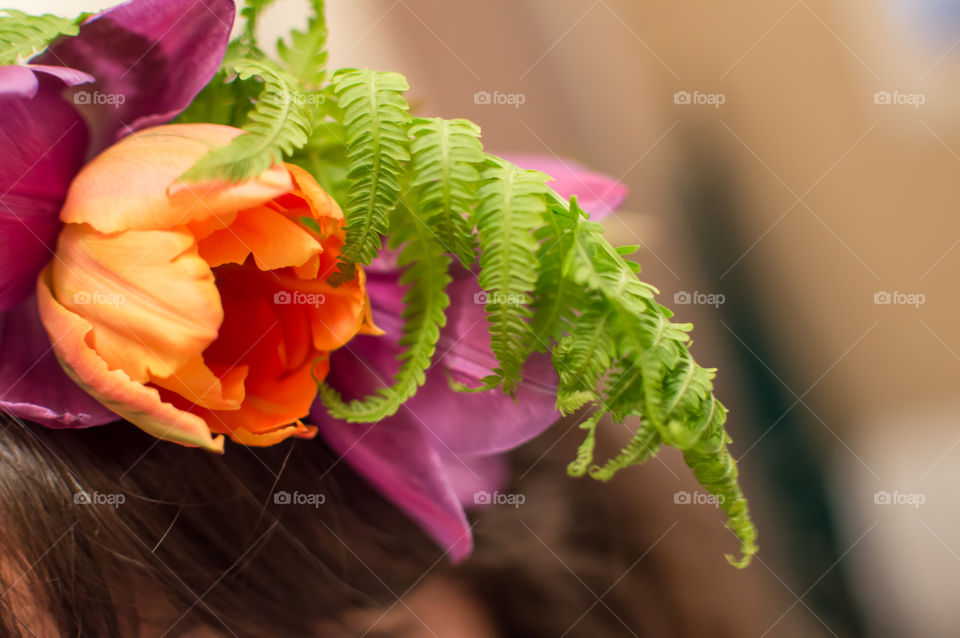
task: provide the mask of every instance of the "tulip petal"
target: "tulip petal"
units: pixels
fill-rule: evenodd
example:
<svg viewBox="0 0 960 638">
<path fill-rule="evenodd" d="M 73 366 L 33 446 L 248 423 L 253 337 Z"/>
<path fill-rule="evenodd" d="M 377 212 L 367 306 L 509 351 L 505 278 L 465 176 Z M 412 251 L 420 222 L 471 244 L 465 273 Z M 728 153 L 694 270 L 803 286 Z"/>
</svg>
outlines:
<svg viewBox="0 0 960 638">
<path fill-rule="evenodd" d="M 41 323 L 35 295 L 26 300 L 0 317 L 0 409 L 17 417 L 55 428 L 66 427 L 73 428 L 100 425 L 116 421 L 120 418 L 92 397 L 69 378 L 58 363 L 49 339 Z"/>
<path fill-rule="evenodd" d="M 328 359 L 324 357 L 314 362 L 308 362 L 286 377 L 272 381 L 248 384 L 243 404 L 239 409 L 227 410 L 210 410 L 193 405 L 185 397 L 161 391 L 161 397 L 183 410 L 191 412 L 204 420 L 212 432 L 225 434 L 238 443 L 261 446 L 272 445 L 292 436 L 308 438 L 315 434 L 316 428 L 302 424 L 300 420 L 308 415 L 316 393 L 316 379 L 324 379 L 328 369 Z"/>
<path fill-rule="evenodd" d="M 297 211 L 295 198 L 309 207 L 309 216 L 315 220 L 320 230 L 319 237 L 324 251 L 303 266 L 294 269 L 296 276 L 305 279 L 325 279 L 339 268 L 338 258 L 345 238 L 345 220 L 342 210 L 335 200 L 321 188 L 314 177 L 299 166 L 286 164 L 294 183 L 294 189 L 290 194 L 277 199 L 278 203 L 284 204 L 288 209 L 285 213 L 290 216 L 305 216 L 306 212 Z"/>
<path fill-rule="evenodd" d="M 317 433 L 317 428 L 297 422 L 293 424 L 264 433 L 254 433 L 243 429 L 239 429 L 231 433 L 231 439 L 235 442 L 243 445 L 257 447 L 266 447 L 274 445 L 292 437 L 307 439 L 313 439 Z"/>
<path fill-rule="evenodd" d="M 224 55 L 235 14 L 234 3 L 230 0 L 131 0 L 90 18 L 81 27 L 78 35 L 60 38 L 35 60 L 41 64 L 67 66 L 87 72 L 97 78 L 97 83 L 86 88 L 75 98 L 92 128 L 94 147 L 100 150 L 130 132 L 169 121 L 187 107 L 196 95 L 212 78 Z"/>
<path fill-rule="evenodd" d="M 363 325 L 366 300 L 363 271 L 358 270 L 358 276 L 353 280 L 336 288 L 323 291 L 323 304 L 308 309 L 312 328 L 313 344 L 316 349 L 324 351 L 333 351 L 345 345 L 358 334 Z M 300 284 L 299 289 L 315 290 L 321 287 Z"/>
<path fill-rule="evenodd" d="M 336 287 L 322 280 L 303 280 L 288 270 L 271 273 L 271 278 L 277 292 L 285 297 L 274 297 L 279 304 L 299 306 L 308 313 L 311 325 L 313 345 L 317 351 L 333 351 L 347 343 L 356 335 L 364 325 L 367 301 L 365 272 L 358 268 L 357 276 L 353 280 Z"/>
<path fill-rule="evenodd" d="M 237 211 L 258 206 L 291 191 L 294 182 L 285 166 L 278 165 L 249 180 L 234 184 L 219 182 L 188 184 L 174 182 L 210 149 L 226 144 L 243 131 L 232 127 L 212 124 L 180 124 L 153 128 L 128 136 L 102 153 L 78 174 L 71 187 L 61 214 L 64 223 L 89 224 L 105 234 L 129 230 L 163 230 L 216 217 L 223 217 L 228 225 Z"/>
<path fill-rule="evenodd" d="M 223 437 L 212 437 L 206 424 L 200 417 L 181 410 L 161 400 L 158 390 L 134 381 L 122 370 L 112 370 L 90 345 L 93 336 L 93 326 L 86 320 L 70 311 L 55 300 L 51 288 L 51 272 L 48 268 L 38 280 L 37 295 L 40 318 L 48 334 L 56 335 L 54 350 L 64 370 L 76 383 L 113 412 L 155 437 L 218 452 L 223 452 Z"/>
<path fill-rule="evenodd" d="M 52 251 L 60 225 L 58 215 L 70 181 L 82 164 L 87 141 L 87 130 L 78 114 L 59 96 L 65 82 L 46 73 L 36 75 L 33 68 L 20 66 L 0 67 L 0 200 L 0 313 L 14 307 L 32 293 L 38 273 L 52 257 Z"/>
<path fill-rule="evenodd" d="M 206 364 L 201 356 L 197 356 L 169 377 L 163 378 L 151 377 L 151 383 L 188 399 L 192 403 L 211 410 L 236 410 L 240 408 L 245 396 L 245 388 L 244 383 L 250 369 L 246 366 L 226 367 L 218 366 L 217 374 Z"/>
<path fill-rule="evenodd" d="M 620 182 L 602 174 L 591 171 L 579 163 L 559 158 L 535 155 L 513 154 L 504 157 L 522 168 L 544 172 L 555 179 L 548 184 L 566 200 L 576 194 L 579 206 L 590 214 L 593 219 L 601 219 L 619 208 L 627 194 L 627 188 Z"/>
<path fill-rule="evenodd" d="M 132 380 L 144 382 L 154 377 L 169 377 L 201 353 L 216 339 L 224 315 L 212 271 L 197 253 L 193 236 L 184 231 L 132 231 L 106 236 L 85 225 L 65 225 L 59 237 L 56 261 L 51 264 L 55 297 L 67 310 L 84 318 L 92 327 L 97 351 L 111 369 L 122 369 Z"/>
<path fill-rule="evenodd" d="M 308 172 L 299 166 L 292 164 L 285 165 L 289 171 L 294 182 L 294 189 L 292 194 L 300 198 L 309 206 L 312 216 L 318 220 L 330 219 L 335 222 L 334 227 L 339 227 L 345 219 L 340 207 L 330 195 L 320 187 L 315 178 Z"/>
<path fill-rule="evenodd" d="M 300 266 L 323 251 L 321 244 L 304 228 L 283 214 L 265 206 L 240 211 L 230 226 L 211 235 L 200 241 L 199 246 L 201 255 L 213 268 L 228 263 L 242 264 L 252 252 L 257 268 L 265 271 L 294 266 Z"/>
</svg>

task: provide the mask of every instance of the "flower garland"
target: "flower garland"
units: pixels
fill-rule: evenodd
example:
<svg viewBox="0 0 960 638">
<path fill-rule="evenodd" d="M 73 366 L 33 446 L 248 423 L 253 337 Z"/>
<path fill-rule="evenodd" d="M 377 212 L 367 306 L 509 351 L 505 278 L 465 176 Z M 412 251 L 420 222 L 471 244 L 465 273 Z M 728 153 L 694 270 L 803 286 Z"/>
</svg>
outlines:
<svg viewBox="0 0 960 638">
<path fill-rule="evenodd" d="M 715 496 L 741 546 L 740 567 L 758 550 L 724 427 L 726 411 L 712 393 L 713 370 L 699 367 L 689 352 L 689 324 L 676 324 L 627 256 L 635 249 L 610 246 L 596 220 L 615 209 L 626 195 L 621 184 L 571 163 L 527 157 L 501 158 L 483 151 L 478 126 L 466 120 L 413 118 L 404 97 L 408 82 L 400 74 L 362 69 L 328 71 L 323 1 L 313 0 L 309 24 L 280 42 L 276 59 L 266 55 L 256 42 L 257 22 L 270 0 L 250 1 L 241 13 L 245 27 L 230 41 L 236 10 L 231 0 L 130 0 L 100 14 L 71 20 L 6 10 L 0 17 L 0 262 L 0 410 L 47 427 L 78 428 L 125 420 L 160 439 L 223 453 L 225 440 L 254 447 L 319 436 L 460 561 L 473 547 L 464 507 L 503 481 L 503 453 L 537 436 L 564 414 L 577 413 L 585 438 L 567 473 L 602 480 L 653 455 L 662 444 L 679 448 L 699 481 Z M 616 457 L 599 462 L 593 456 L 607 416 L 616 423 L 639 416 L 636 435 Z"/>
</svg>

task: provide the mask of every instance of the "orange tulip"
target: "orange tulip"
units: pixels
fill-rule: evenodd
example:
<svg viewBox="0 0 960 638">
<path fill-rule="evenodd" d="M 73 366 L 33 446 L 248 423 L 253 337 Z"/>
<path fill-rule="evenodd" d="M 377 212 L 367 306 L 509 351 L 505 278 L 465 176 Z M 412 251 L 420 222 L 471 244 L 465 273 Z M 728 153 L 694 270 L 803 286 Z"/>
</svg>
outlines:
<svg viewBox="0 0 960 638">
<path fill-rule="evenodd" d="M 294 165 L 278 165 L 243 183 L 184 184 L 175 182 L 205 151 L 228 142 L 241 131 L 221 125 L 189 124 L 155 127 L 127 137 L 91 161 L 74 180 L 60 217 L 63 222 L 55 257 L 37 282 L 40 313 L 56 354 L 67 373 L 89 393 L 120 416 L 157 437 L 221 452 L 224 434 L 246 445 L 270 445 L 291 436 L 312 437 L 317 429 L 302 423 L 329 368 L 329 353 L 360 333 L 378 333 L 371 320 L 362 269 L 353 281 L 335 288 L 326 282 L 334 271 L 344 238 L 344 217 L 338 205 L 307 172 Z"/>
</svg>

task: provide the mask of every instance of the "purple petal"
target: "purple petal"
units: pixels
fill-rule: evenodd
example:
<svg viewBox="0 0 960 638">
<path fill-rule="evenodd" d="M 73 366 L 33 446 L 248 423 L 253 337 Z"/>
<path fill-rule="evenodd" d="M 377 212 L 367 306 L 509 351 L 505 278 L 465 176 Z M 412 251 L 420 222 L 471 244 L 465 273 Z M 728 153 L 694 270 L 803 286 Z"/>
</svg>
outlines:
<svg viewBox="0 0 960 638">
<path fill-rule="evenodd" d="M 223 57 L 234 19 L 235 11 L 233 0 L 130 0 L 91 18 L 82 26 L 78 35 L 59 39 L 35 60 L 44 64 L 72 67 L 89 73 L 97 78 L 97 83 L 75 92 L 73 98 L 91 126 L 95 150 L 102 149 L 121 136 L 136 130 L 168 121 L 184 110 L 215 73 Z"/>
<path fill-rule="evenodd" d="M 405 407 L 396 415 L 375 424 L 349 424 L 331 419 L 318 401 L 311 416 L 313 422 L 329 445 L 386 497 L 415 521 L 441 546 L 449 550 L 454 561 L 464 559 L 472 551 L 472 538 L 465 514 L 429 434 L 418 419 Z M 336 364 L 340 377 L 376 384 L 376 377 L 359 358 L 340 356 Z"/>
<path fill-rule="evenodd" d="M 0 67 L 0 170 L 0 313 L 10 309 L 28 296 L 33 289 L 37 275 L 52 256 L 52 248 L 60 226 L 59 211 L 71 180 L 82 164 L 87 142 L 87 130 L 79 114 L 59 96 L 64 87 L 62 77 L 83 82 L 85 77 L 65 68 L 55 77 L 42 68 Z"/>
<path fill-rule="evenodd" d="M 80 70 L 62 66 L 52 66 L 36 64 L 31 64 L 26 66 L 32 71 L 54 76 L 59 79 L 67 86 L 75 86 L 80 84 L 91 83 L 95 81 L 94 77 Z"/>
<path fill-rule="evenodd" d="M 541 171 L 555 178 L 549 185 L 559 194 L 567 199 L 574 195 L 578 196 L 578 203 L 582 209 L 590 213 L 593 219 L 600 219 L 615 211 L 622 203 L 627 194 L 627 188 L 620 182 L 602 174 L 591 171 L 579 163 L 555 157 L 519 154 L 513 154 L 504 157 L 522 168 Z"/>
<path fill-rule="evenodd" d="M 548 356 L 535 353 L 523 368 L 523 382 L 516 392 L 516 400 L 497 390 L 466 394 L 450 390 L 447 376 L 470 386 L 478 386 L 497 364 L 489 346 L 490 342 L 484 305 L 475 301 L 480 286 L 472 274 L 460 270 L 448 289 L 451 301 L 446 328 L 441 331 L 433 366 L 427 373 L 425 385 L 406 405 L 425 423 L 443 451 L 468 456 L 488 455 L 510 450 L 534 438 L 560 418 L 555 406 L 557 378 Z M 396 357 L 401 352 L 397 344 L 402 328 L 402 289 L 394 276 L 374 275 L 367 281 L 375 323 L 388 333 L 382 337 L 360 337 L 349 343 L 349 349 L 371 366 L 387 384 L 398 367 Z M 350 381 L 347 390 L 361 396 L 382 387 L 382 383 L 362 385 Z M 340 381 L 335 364 L 338 353 L 335 353 L 331 376 Z M 482 428 L 472 425 L 477 420 L 482 421 Z"/>
<path fill-rule="evenodd" d="M 16 65 L 0 66 L 0 94 L 5 100 L 12 97 L 29 98 L 33 98 L 38 90 L 39 83 L 35 75 L 27 67 Z"/>
<path fill-rule="evenodd" d="M 535 356 L 524 369 L 525 379 L 517 392 L 517 401 L 496 390 L 472 394 L 455 393 L 449 386 L 447 375 L 470 385 L 478 385 L 496 363 L 489 351 L 489 339 L 483 307 L 473 301 L 479 285 L 471 274 L 461 270 L 449 289 L 451 301 L 447 326 L 442 330 L 434 367 L 426 373 L 426 385 L 393 416 L 374 424 L 349 424 L 332 419 L 318 401 L 311 416 L 326 440 L 354 467 L 443 546 L 450 548 L 456 559 L 469 553 L 469 530 L 460 502 L 471 502 L 476 491 L 497 489 L 505 476 L 502 461 L 492 456 L 518 446 L 545 430 L 560 416 L 554 409 L 556 378 L 546 356 Z M 388 333 L 383 337 L 359 336 L 332 355 L 329 382 L 348 399 L 360 398 L 388 384 L 397 369 L 403 288 L 398 283 L 396 274 L 372 273 L 367 283 L 376 323 Z"/>
<path fill-rule="evenodd" d="M 500 489 L 507 483 L 508 475 L 508 464 L 505 455 L 495 455 L 470 458 L 451 455 L 440 455 L 448 479 L 463 506 L 468 510 L 477 505 L 489 505 L 490 501 L 479 496 L 485 493 L 492 493 Z"/>
<path fill-rule="evenodd" d="M 0 409 L 13 415 L 51 427 L 83 427 L 106 424 L 120 419 L 91 397 L 66 375 L 54 356 L 48 337 L 40 321 L 35 295 L 0 317 Z"/>
</svg>

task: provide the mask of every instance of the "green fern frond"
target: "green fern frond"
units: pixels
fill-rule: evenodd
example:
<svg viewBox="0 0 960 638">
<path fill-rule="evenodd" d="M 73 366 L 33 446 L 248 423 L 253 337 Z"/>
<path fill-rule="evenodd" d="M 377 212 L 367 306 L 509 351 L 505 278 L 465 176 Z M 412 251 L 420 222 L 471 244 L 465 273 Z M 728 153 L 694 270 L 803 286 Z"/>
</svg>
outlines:
<svg viewBox="0 0 960 638">
<path fill-rule="evenodd" d="M 466 269 L 476 260 L 476 247 L 468 217 L 477 198 L 477 183 L 480 176 L 477 166 L 484 160 L 479 127 L 468 120 L 450 120 L 436 118 L 415 120 L 411 130 L 414 139 L 411 149 L 412 158 L 413 186 L 419 188 L 417 207 L 446 250 L 456 255 Z"/>
<path fill-rule="evenodd" d="M 538 243 L 533 232 L 543 224 L 546 211 L 547 176 L 540 172 L 524 170 L 497 158 L 488 158 L 488 165 L 482 176 L 483 184 L 479 189 L 480 204 L 474 213 L 481 252 L 479 282 L 488 297 L 486 308 L 491 339 L 491 347 L 499 366 L 493 371 L 505 393 L 512 394 L 520 382 L 522 366 L 534 347 L 528 322 L 531 316 L 530 304 L 539 273 L 537 258 Z"/>
<path fill-rule="evenodd" d="M 401 74 L 372 71 L 368 69 L 339 70 L 333 77 L 333 86 L 343 113 L 343 121 L 347 135 L 348 164 L 347 179 L 349 190 L 344 209 L 347 225 L 347 238 L 341 252 L 341 267 L 332 279 L 335 284 L 354 277 L 354 263 L 370 264 L 381 248 L 380 235 L 388 230 L 388 216 L 397 204 L 401 195 L 400 182 L 404 164 L 409 160 L 409 107 L 402 94 L 409 88 L 405 78 Z"/>
<path fill-rule="evenodd" d="M 233 59 L 225 62 L 225 68 L 242 82 L 258 77 L 262 80 L 263 86 L 254 108 L 249 112 L 243 133 L 224 146 L 213 149 L 201 158 L 178 180 L 192 182 L 216 179 L 239 182 L 259 174 L 305 145 L 312 129 L 312 116 L 297 80 L 270 60 L 254 57 Z"/>
<path fill-rule="evenodd" d="M 535 287 L 531 328 L 535 341 L 535 350 L 546 351 L 552 343 L 560 340 L 571 331 L 576 309 L 584 307 L 586 298 L 581 287 L 571 279 L 564 276 L 564 261 L 571 248 L 577 220 L 576 208 L 572 209 L 560 202 L 551 199 L 546 215 L 545 224 L 534 233 L 539 244 L 537 259 L 541 270 Z"/>
<path fill-rule="evenodd" d="M 589 475 L 594 479 L 607 482 L 619 471 L 628 467 L 641 464 L 656 455 L 660 447 L 660 435 L 656 428 L 649 426 L 641 426 L 631 440 L 618 454 L 601 465 L 594 465 L 589 468 Z"/>
<path fill-rule="evenodd" d="M 721 509 L 728 518 L 726 525 L 741 542 L 741 555 L 739 559 L 731 555 L 725 555 L 729 563 L 740 568 L 746 567 L 758 550 L 757 543 L 757 533 L 749 514 L 748 504 L 738 483 L 738 470 L 735 462 L 726 446 L 731 441 L 724 428 L 727 411 L 712 395 L 703 410 L 703 419 L 708 424 L 702 429 L 703 434 L 694 445 L 684 451 L 684 459 L 701 485 L 717 497 Z"/>
<path fill-rule="evenodd" d="M 570 477 L 580 477 L 586 474 L 593 461 L 594 455 L 596 430 L 600 419 L 604 414 L 604 410 L 598 410 L 579 425 L 579 428 L 587 431 L 587 435 L 578 448 L 576 459 L 569 464 L 568 463 L 567 472 Z"/>
<path fill-rule="evenodd" d="M 404 349 L 398 357 L 401 365 L 390 387 L 381 388 L 373 395 L 362 399 L 345 402 L 336 390 L 323 383 L 320 388 L 320 395 L 331 415 L 350 422 L 375 422 L 392 415 L 424 384 L 441 330 L 446 322 L 445 311 L 449 304 L 449 298 L 445 291 L 451 280 L 448 271 L 451 261 L 421 217 L 401 204 L 393 214 L 391 248 L 403 248 L 398 258 L 398 266 L 406 269 L 400 279 L 400 284 L 409 286 L 403 300 L 404 309 L 402 315 L 404 326 L 399 345 Z"/>
<path fill-rule="evenodd" d="M 79 21 L 50 14 L 36 16 L 12 9 L 3 9 L 0 18 L 0 65 L 14 64 L 31 57 L 46 48 L 50 42 L 61 35 L 72 36 L 79 32 Z"/>
<path fill-rule="evenodd" d="M 328 32 L 325 16 L 324 0 L 311 0 L 312 15 L 308 22 L 306 31 L 291 30 L 289 43 L 280 38 L 277 43 L 277 52 L 287 71 L 307 88 L 318 89 L 324 84 L 326 77 L 326 66 L 328 55 L 326 47 Z"/>
<path fill-rule="evenodd" d="M 246 46 L 255 48 L 257 44 L 257 38 L 256 33 L 261 15 L 276 0 L 245 0 L 239 16 L 245 20 L 244 28 L 240 38 Z"/>
<path fill-rule="evenodd" d="M 728 438 L 723 427 L 727 411 L 713 395 L 713 371 L 696 365 L 689 353 L 689 325 L 670 322 L 671 312 L 655 301 L 656 289 L 637 279 L 634 266 L 622 257 L 629 251 L 614 249 L 602 236 L 602 228 L 579 215 L 564 265 L 564 274 L 593 293 L 600 295 L 613 316 L 614 347 L 608 344 L 601 347 L 614 363 L 605 371 L 606 380 L 599 403 L 617 423 L 634 416 L 641 417 L 641 426 L 631 443 L 612 459 L 587 471 L 594 478 L 607 481 L 620 469 L 646 461 L 661 443 L 680 449 L 701 485 L 716 496 L 728 519 L 727 525 L 741 541 L 741 559 L 727 558 L 738 567 L 745 566 L 756 552 L 756 531 L 750 519 L 746 501 L 738 485 L 736 463 L 726 447 Z M 597 319 L 584 312 L 579 319 L 583 325 L 574 324 L 572 335 L 585 335 L 584 327 L 597 327 Z M 557 367 L 562 389 L 564 382 L 564 367 Z M 566 339 L 554 350 L 562 352 Z M 575 200 L 570 209 L 577 209 Z"/>
<path fill-rule="evenodd" d="M 613 323 L 614 315 L 605 304 L 593 303 L 572 322 L 570 333 L 559 342 L 552 352 L 553 365 L 560 379 L 557 395 L 557 408 L 563 413 L 569 413 L 578 409 L 587 402 L 599 398 L 596 389 L 610 367 L 612 354 L 615 350 Z"/>
</svg>

